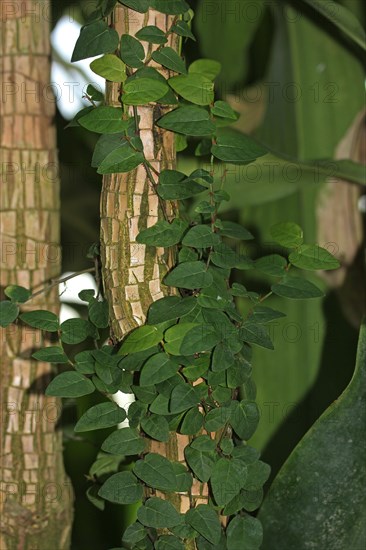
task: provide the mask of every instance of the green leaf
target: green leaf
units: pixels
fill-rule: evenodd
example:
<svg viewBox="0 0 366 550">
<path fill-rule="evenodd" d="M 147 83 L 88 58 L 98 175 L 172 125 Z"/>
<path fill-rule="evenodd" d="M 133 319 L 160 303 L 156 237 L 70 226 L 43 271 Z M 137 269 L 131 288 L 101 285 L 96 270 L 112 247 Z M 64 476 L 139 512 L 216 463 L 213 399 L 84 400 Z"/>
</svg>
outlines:
<svg viewBox="0 0 366 550">
<path fill-rule="evenodd" d="M 10 285 L 5 288 L 4 293 L 8 298 L 14 302 L 21 303 L 25 303 L 31 297 L 32 293 L 31 291 L 21 286 L 15 285 Z"/>
<path fill-rule="evenodd" d="M 203 482 L 207 482 L 210 478 L 215 461 L 215 455 L 213 451 L 206 452 L 196 449 L 191 446 L 185 446 L 184 452 L 187 463 L 193 472 L 196 478 Z"/>
<path fill-rule="evenodd" d="M 184 62 L 177 52 L 170 47 L 165 47 L 161 49 L 153 52 L 152 55 L 153 60 L 167 68 L 176 72 L 186 74 L 187 70 Z"/>
<path fill-rule="evenodd" d="M 228 346 L 228 345 L 220 341 L 215 348 L 212 357 L 212 370 L 215 372 L 223 371 L 230 367 L 234 362 L 234 357 L 233 353 Z"/>
<path fill-rule="evenodd" d="M 179 368 L 179 364 L 176 362 L 171 360 L 169 356 L 165 353 L 159 353 L 149 358 L 144 365 L 141 371 L 140 380 L 140 386 L 147 386 L 152 384 L 156 384 L 172 377 L 177 372 Z"/>
<path fill-rule="evenodd" d="M 127 129 L 129 123 L 129 119 L 125 120 L 122 119 L 123 113 L 123 109 L 107 106 L 101 106 L 95 108 L 84 116 L 78 119 L 79 124 L 89 130 L 97 133 L 106 134 L 112 134 L 119 133 Z"/>
<path fill-rule="evenodd" d="M 159 183 L 157 190 L 159 196 L 165 200 L 180 200 L 192 197 L 196 194 L 206 190 L 206 188 L 184 174 L 175 170 L 164 170 L 160 172 Z"/>
<path fill-rule="evenodd" d="M 180 298 L 177 296 L 167 296 L 152 303 L 148 312 L 148 324 L 157 324 L 166 321 L 175 320 L 191 312 L 196 307 L 197 303 L 196 299 L 194 297 Z"/>
<path fill-rule="evenodd" d="M 272 321 L 286 316 L 286 314 L 268 307 L 264 306 L 255 306 L 251 313 L 250 313 L 248 317 L 248 321 L 257 323 L 261 324 L 265 324 Z"/>
<path fill-rule="evenodd" d="M 206 269 L 206 265 L 200 261 L 194 261 L 192 262 L 184 262 L 184 264 L 180 264 L 176 267 L 165 277 L 164 282 L 166 285 L 181 288 L 192 289 L 209 287 L 213 280 L 211 273 Z"/>
<path fill-rule="evenodd" d="M 19 309 L 17 305 L 9 300 L 5 300 L 0 302 L 0 326 L 5 328 L 9 325 L 18 317 Z"/>
<path fill-rule="evenodd" d="M 333 25 L 337 27 L 356 44 L 364 50 L 366 50 L 365 32 L 362 26 L 353 13 L 345 7 L 331 0 L 326 3 L 319 0 L 300 0 L 315 10 L 328 20 Z"/>
<path fill-rule="evenodd" d="M 218 506 L 224 506 L 234 498 L 239 493 L 245 478 L 236 466 L 234 461 L 226 458 L 220 458 L 214 465 L 210 481 L 214 498 Z M 244 475 L 247 471 L 243 469 Z"/>
<path fill-rule="evenodd" d="M 154 346 L 163 340 L 163 335 L 162 331 L 157 328 L 159 327 L 148 325 L 144 325 L 137 328 L 130 333 L 123 342 L 118 354 L 125 354 L 134 353 L 146 350 Z"/>
<path fill-rule="evenodd" d="M 211 120 L 208 112 L 203 108 L 195 106 L 186 106 L 184 107 L 180 107 L 166 114 L 157 121 L 157 125 L 161 127 L 181 134 L 194 136 L 211 135 L 215 130 L 215 126 Z"/>
<path fill-rule="evenodd" d="M 109 309 L 107 300 L 101 301 L 93 298 L 89 301 L 88 308 L 89 318 L 92 323 L 98 328 L 107 328 L 109 325 Z"/>
<path fill-rule="evenodd" d="M 189 322 L 181 322 L 171 327 L 166 331 L 164 336 L 166 343 L 164 347 L 166 352 L 172 355 L 178 356 L 182 355 L 181 350 L 181 345 L 185 336 L 191 329 L 195 329 L 201 325 L 199 323 Z"/>
<path fill-rule="evenodd" d="M 139 434 L 137 430 L 130 428 L 121 428 L 110 434 L 104 441 L 101 447 L 102 450 L 113 454 L 119 454 L 127 456 L 137 455 L 145 451 L 145 441 Z"/>
<path fill-rule="evenodd" d="M 290 248 L 296 248 L 302 244 L 303 240 L 303 232 L 300 226 L 295 223 L 291 222 L 282 222 L 274 225 L 270 228 L 271 235 L 275 242 L 285 247 Z"/>
<path fill-rule="evenodd" d="M 195 37 L 191 31 L 190 26 L 186 22 L 182 20 L 178 20 L 171 28 L 172 31 L 180 36 L 181 36 L 192 39 L 193 41 L 197 41 Z"/>
<path fill-rule="evenodd" d="M 34 311 L 22 313 L 19 317 L 20 319 L 32 327 L 36 328 L 41 329 L 48 332 L 57 332 L 60 328 L 59 324 L 59 320 L 57 316 L 53 313 L 49 311 L 45 310 L 34 310 Z"/>
<path fill-rule="evenodd" d="M 197 506 L 187 511 L 185 518 L 186 522 L 212 544 L 216 544 L 220 541 L 221 535 L 221 528 L 218 514 L 208 505 L 200 504 Z"/>
<path fill-rule="evenodd" d="M 111 502 L 119 504 L 132 504 L 142 500 L 143 494 L 143 487 L 132 473 L 128 471 L 120 472 L 113 475 L 106 480 L 98 492 L 99 496 Z"/>
<path fill-rule="evenodd" d="M 132 170 L 142 163 L 144 159 L 143 155 L 140 152 L 133 149 L 127 140 L 119 135 L 115 134 L 109 135 L 107 134 L 100 137 L 95 147 L 92 159 L 92 167 L 98 167 L 98 173 L 105 174 L 110 173 L 127 172 Z"/>
<path fill-rule="evenodd" d="M 211 80 L 214 80 L 219 74 L 221 70 L 221 64 L 217 61 L 212 59 L 208 59 L 198 59 L 193 62 L 189 67 L 188 72 L 191 74 L 198 74 L 202 75 Z"/>
<path fill-rule="evenodd" d="M 231 408 L 228 406 L 221 406 L 223 407 L 216 408 L 209 411 L 205 416 L 204 423 L 205 429 L 209 432 L 216 432 L 225 425 L 228 421 L 230 417 L 231 413 Z"/>
<path fill-rule="evenodd" d="M 120 53 L 122 61 L 127 65 L 134 68 L 138 68 L 143 67 L 144 64 L 143 61 L 145 57 L 145 52 L 143 47 L 141 43 L 135 38 L 128 34 L 123 34 L 121 38 L 121 53 Z"/>
<path fill-rule="evenodd" d="M 196 387 L 190 385 L 187 383 L 176 386 L 173 390 L 171 394 L 170 401 L 170 412 L 176 414 L 185 411 L 196 405 L 200 402 L 200 397 Z"/>
<path fill-rule="evenodd" d="M 234 135 L 227 135 L 218 137 L 215 144 L 212 146 L 211 151 L 214 156 L 220 160 L 233 164 L 245 165 L 255 161 L 258 158 L 268 153 L 268 150 L 248 136 L 241 134 Z"/>
<path fill-rule="evenodd" d="M 185 0 L 150 0 L 149 5 L 154 9 L 165 14 L 178 15 L 182 14 L 189 10 L 189 6 Z"/>
<path fill-rule="evenodd" d="M 168 80 L 169 85 L 173 88 L 174 91 L 186 100 L 197 105 L 210 105 L 214 100 L 214 86 L 211 80 L 199 74 L 191 74 L 187 75 L 182 75 L 173 77 Z"/>
<path fill-rule="evenodd" d="M 213 252 L 212 252 L 210 257 L 212 261 L 216 266 L 224 268 L 232 268 L 237 266 L 241 260 L 241 256 L 234 250 L 228 246 L 224 243 L 219 243 L 221 244 L 216 245 Z"/>
<path fill-rule="evenodd" d="M 271 286 L 271 289 L 273 293 L 279 296 L 288 298 L 293 299 L 306 299 L 323 297 L 324 293 L 316 286 L 311 282 L 301 278 L 287 275 L 279 282 Z"/>
<path fill-rule="evenodd" d="M 160 220 L 154 225 L 140 232 L 137 236 L 136 241 L 140 243 L 158 247 L 167 247 L 172 246 L 180 242 L 184 234 L 188 227 L 188 223 L 177 218 L 170 223 L 164 220 Z"/>
<path fill-rule="evenodd" d="M 245 516 L 237 516 L 232 519 L 229 524 L 226 531 L 227 537 L 227 550 L 243 550 L 243 541 L 245 541 L 245 550 L 258 550 L 261 546 L 263 538 L 263 530 L 260 521 L 253 517 L 247 515 Z"/>
<path fill-rule="evenodd" d="M 249 240 L 254 239 L 253 235 L 246 229 L 241 225 L 231 221 L 220 221 L 220 233 L 221 235 L 229 237 L 233 239 L 244 240 Z"/>
<path fill-rule="evenodd" d="M 95 370 L 94 366 L 95 364 L 95 360 L 93 356 L 92 351 L 86 350 L 75 355 L 74 359 L 75 361 L 75 369 L 82 374 L 94 374 Z"/>
<path fill-rule="evenodd" d="M 154 527 L 158 529 L 174 527 L 180 523 L 181 519 L 180 515 L 171 503 L 156 497 L 151 497 L 139 509 L 137 513 L 138 520 L 144 525 L 148 527 Z"/>
<path fill-rule="evenodd" d="M 70 344 L 77 344 L 83 341 L 89 337 L 93 338 L 96 336 L 95 327 L 89 322 L 83 319 L 72 318 L 65 321 L 60 325 L 61 335 L 61 339 L 63 343 Z"/>
<path fill-rule="evenodd" d="M 175 474 L 171 463 L 168 459 L 161 455 L 156 453 L 148 453 L 143 459 L 137 461 L 134 467 L 134 473 L 145 483 L 149 486 L 162 491 L 173 492 L 176 486 Z"/>
<path fill-rule="evenodd" d="M 169 90 L 169 88 L 167 84 L 156 79 L 148 78 L 134 78 L 133 80 L 129 80 L 124 84 L 122 99 L 123 103 L 127 105 L 143 105 L 150 102 L 159 100 L 164 97 Z"/>
<path fill-rule="evenodd" d="M 234 430 L 242 440 L 248 440 L 252 436 L 256 429 L 259 421 L 259 411 L 255 402 L 243 400 L 239 402 L 235 400 L 232 404 L 232 413 L 230 422 Z"/>
<path fill-rule="evenodd" d="M 123 535 L 122 540 L 123 543 L 132 546 L 142 541 L 147 535 L 147 531 L 139 522 L 135 522 L 127 528 Z"/>
<path fill-rule="evenodd" d="M 197 406 L 189 410 L 185 415 L 179 430 L 180 434 L 190 435 L 194 435 L 199 432 L 203 425 L 203 420 L 204 418 L 202 414 L 199 410 Z"/>
<path fill-rule="evenodd" d="M 242 485 L 245 490 L 255 491 L 261 489 L 264 484 L 268 479 L 271 471 L 271 469 L 269 465 L 259 460 L 257 460 L 246 465 L 248 473 L 246 481 Z"/>
<path fill-rule="evenodd" d="M 213 326 L 202 324 L 198 326 L 190 329 L 183 337 L 179 350 L 182 355 L 192 355 L 198 353 L 203 353 L 211 350 L 220 340 L 221 336 Z"/>
<path fill-rule="evenodd" d="M 38 351 L 32 354 L 32 357 L 40 361 L 43 361 L 51 363 L 68 363 L 68 359 L 61 346 L 50 346 L 38 350 Z"/>
<path fill-rule="evenodd" d="M 86 94 L 94 101 L 99 102 L 104 100 L 104 94 L 99 90 L 91 84 L 89 84 L 87 88 Z M 81 111 L 85 111 L 85 113 L 93 109 L 95 107 L 88 107 L 84 109 Z"/>
<path fill-rule="evenodd" d="M 255 269 L 263 273 L 274 276 L 278 277 L 282 277 L 285 273 L 285 269 L 287 266 L 287 262 L 285 258 L 277 254 L 271 254 L 258 259 L 255 262 Z"/>
<path fill-rule="evenodd" d="M 274 349 L 274 347 L 267 329 L 261 325 L 249 321 L 244 323 L 240 329 L 240 338 L 246 342 L 253 344 L 272 350 Z"/>
<path fill-rule="evenodd" d="M 330 253 L 325 249 L 317 245 L 303 245 L 289 255 L 289 262 L 299 268 L 310 270 L 329 270 L 338 269 L 340 265 L 339 261 Z"/>
<path fill-rule="evenodd" d="M 213 107 L 211 107 L 211 113 L 215 116 L 217 116 L 231 120 L 237 120 L 238 116 L 232 108 L 226 101 L 219 100 L 215 102 Z"/>
<path fill-rule="evenodd" d="M 78 298 L 79 296 L 80 300 L 84 301 L 88 303 L 94 298 L 95 294 L 95 290 L 93 289 L 82 289 L 78 294 Z"/>
<path fill-rule="evenodd" d="M 163 417 L 155 414 L 151 414 L 150 416 L 146 416 L 142 418 L 140 423 L 141 427 L 147 435 L 154 439 L 158 441 L 167 442 L 169 439 L 169 425 L 167 420 Z"/>
<path fill-rule="evenodd" d="M 93 485 L 87 489 L 86 494 L 87 499 L 99 510 L 103 511 L 105 508 L 105 502 L 98 494 L 98 489 L 97 485 Z"/>
<path fill-rule="evenodd" d="M 167 40 L 165 33 L 161 29 L 156 26 L 152 25 L 148 25 L 139 30 L 135 35 L 139 40 L 146 41 L 150 43 L 157 44 L 166 44 Z"/>
<path fill-rule="evenodd" d="M 185 546 L 182 541 L 177 538 L 177 537 L 169 535 L 161 535 L 159 537 L 155 543 L 154 548 L 157 550 L 184 550 Z"/>
<path fill-rule="evenodd" d="M 68 371 L 60 374 L 53 379 L 46 389 L 45 394 L 49 396 L 65 397 L 80 397 L 94 392 L 95 388 L 91 381 L 80 373 L 72 371 Z"/>
<path fill-rule="evenodd" d="M 364 436 L 366 420 L 366 320 L 362 324 L 359 339 L 355 371 L 351 382 L 338 399 L 334 401 L 313 425 L 296 447 L 276 477 L 271 488 L 270 499 L 266 498 L 260 516 L 264 529 L 264 548 L 270 548 L 281 540 L 281 546 L 304 548 L 362 548 L 366 535 L 365 521 L 366 499 L 364 488 L 366 477 L 366 464 L 364 459 L 366 451 L 366 441 Z M 299 530 L 299 524 L 305 528 Z"/>
<path fill-rule="evenodd" d="M 144 13 L 148 11 L 149 7 L 149 0 L 118 0 L 120 3 L 140 13 Z"/>
<path fill-rule="evenodd" d="M 110 402 L 101 403 L 91 407 L 82 415 L 76 424 L 74 430 L 76 432 L 82 432 L 106 428 L 114 426 L 126 419 L 126 414 L 125 410 L 121 408 L 114 403 Z"/>
<path fill-rule="evenodd" d="M 102 57 L 95 60 L 90 63 L 90 68 L 94 73 L 99 75 L 105 79 L 112 82 L 117 82 L 121 83 L 125 81 L 127 77 L 125 64 L 122 61 L 117 55 L 111 54 L 107 54 Z"/>
<path fill-rule="evenodd" d="M 74 62 L 101 54 L 112 52 L 117 49 L 119 40 L 118 33 L 113 29 L 109 27 L 105 21 L 101 20 L 86 26 L 82 27 L 72 55 L 71 61 Z"/>
<path fill-rule="evenodd" d="M 181 243 L 186 246 L 198 248 L 205 248 L 212 247 L 220 243 L 220 238 L 218 234 L 213 232 L 209 225 L 196 225 L 189 230 L 184 237 Z"/>
</svg>

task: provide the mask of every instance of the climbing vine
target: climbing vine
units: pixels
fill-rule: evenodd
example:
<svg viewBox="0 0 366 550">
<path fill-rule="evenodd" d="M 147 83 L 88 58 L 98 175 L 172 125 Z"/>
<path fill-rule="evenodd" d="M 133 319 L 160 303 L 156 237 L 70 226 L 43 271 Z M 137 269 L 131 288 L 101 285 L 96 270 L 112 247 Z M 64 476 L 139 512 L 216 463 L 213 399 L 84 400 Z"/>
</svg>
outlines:
<svg viewBox="0 0 366 550">
<path fill-rule="evenodd" d="M 101 510 L 105 501 L 121 504 L 141 503 L 135 523 L 128 527 L 122 538 L 122 548 L 140 549 L 203 550 L 211 548 L 236 550 L 260 548 L 263 527 L 253 513 L 260 505 L 271 467 L 260 460 L 259 452 L 247 443 L 255 431 L 259 420 L 255 386 L 252 379 L 251 346 L 274 347 L 267 326 L 285 315 L 267 305 L 272 294 L 291 299 L 321 298 L 322 290 L 299 274 L 298 270 L 337 269 L 338 261 L 323 247 L 305 243 L 301 227 L 289 221 L 272 226 L 271 237 L 282 252 L 254 259 L 242 251 L 240 244 L 254 237 L 244 226 L 220 217 L 220 205 L 230 198 L 225 186 L 225 170 L 216 168 L 223 163 L 246 166 L 269 151 L 248 136 L 224 130 L 237 119 L 237 113 L 223 99 L 216 99 L 214 82 L 221 68 L 215 60 L 199 59 L 188 67 L 179 51 L 179 43 L 195 39 L 191 29 L 192 11 L 184 0 L 124 0 L 119 3 L 141 14 L 153 9 L 168 16 L 171 25 L 165 31 L 154 25 L 145 25 L 133 36 L 125 32 L 121 37 L 108 21 L 118 0 L 104 0 L 82 28 L 73 53 L 72 61 L 103 54 L 90 64 L 93 71 L 119 87 L 119 106 L 105 105 L 103 95 L 90 85 L 86 95 L 91 105 L 80 111 L 72 122 L 100 135 L 91 163 L 102 175 L 131 172 L 141 165 L 159 205 L 159 220 L 137 232 L 136 243 L 148 249 L 163 248 L 171 259 L 162 281 L 163 295 L 151 303 L 145 321 L 119 339 L 112 330 L 110 341 L 104 344 L 106 330 L 110 325 L 111 311 L 105 298 L 106 280 L 98 293 L 84 288 L 78 295 L 87 305 L 88 319 L 75 318 L 60 323 L 58 316 L 48 310 L 23 311 L 24 304 L 30 303 L 35 293 L 20 286 L 8 286 L 4 292 L 9 299 L 0 303 L 0 324 L 23 323 L 52 334 L 52 345 L 36 350 L 32 357 L 68 367 L 54 378 L 46 390 L 47 395 L 73 399 L 99 391 L 107 400 L 88 409 L 74 426 L 77 433 L 114 427 L 128 418 L 128 426 L 116 429 L 106 438 L 94 464 L 90 467 L 88 497 Z M 178 152 L 194 144 L 197 156 L 203 160 L 202 166 L 188 175 L 171 167 L 158 171 L 146 154 L 141 134 L 138 107 L 152 104 L 163 107 L 153 124 L 161 131 L 174 133 Z M 265 296 L 232 281 L 232 270 L 257 270 L 274 278 Z M 133 394 L 135 400 L 126 411 L 114 402 L 113 395 L 119 391 Z M 91 252 L 98 278 L 101 267 L 98 246 Z M 177 436 L 185 446 L 161 453 L 160 442 L 173 449 Z M 93 346 L 75 354 L 72 347 L 85 341 Z M 136 458 L 131 470 L 123 470 L 124 457 Z M 174 34 L 178 48 L 167 46 L 169 36 Z M 240 302 L 249 304 L 246 315 L 241 314 Z M 160 69 L 170 71 L 167 79 Z"/>
</svg>

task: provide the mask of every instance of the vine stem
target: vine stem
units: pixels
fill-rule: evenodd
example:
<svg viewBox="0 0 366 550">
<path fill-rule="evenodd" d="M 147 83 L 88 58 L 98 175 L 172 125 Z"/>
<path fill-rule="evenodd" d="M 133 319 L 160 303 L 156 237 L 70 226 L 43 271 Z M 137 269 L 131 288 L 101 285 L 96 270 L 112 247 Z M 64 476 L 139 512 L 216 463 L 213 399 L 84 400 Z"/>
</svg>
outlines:
<svg viewBox="0 0 366 550">
<path fill-rule="evenodd" d="M 38 291 L 32 294 L 27 301 L 31 300 L 35 297 L 45 292 L 46 292 L 55 286 L 61 283 L 65 282 L 82 274 L 95 272 L 95 267 L 85 269 L 74 273 L 68 276 L 62 278 L 56 279 L 51 279 L 51 283 L 47 285 Z"/>
</svg>

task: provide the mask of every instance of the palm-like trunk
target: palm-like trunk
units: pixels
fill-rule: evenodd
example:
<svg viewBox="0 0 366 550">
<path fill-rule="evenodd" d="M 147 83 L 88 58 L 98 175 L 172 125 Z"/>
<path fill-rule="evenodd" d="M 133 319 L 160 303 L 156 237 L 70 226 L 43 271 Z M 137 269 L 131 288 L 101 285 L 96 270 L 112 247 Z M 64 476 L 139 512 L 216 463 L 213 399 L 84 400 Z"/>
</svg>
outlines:
<svg viewBox="0 0 366 550">
<path fill-rule="evenodd" d="M 112 334 L 117 342 L 131 330 L 144 322 L 149 305 L 172 290 L 161 284 L 162 277 L 172 265 L 171 260 L 164 249 L 149 247 L 136 243 L 136 235 L 143 229 L 155 224 L 163 215 L 150 178 L 157 179 L 153 172 L 148 173 L 142 164 L 136 170 L 127 174 L 115 174 L 104 176 L 101 199 L 101 252 L 104 284 L 110 307 Z M 174 134 L 154 126 L 154 122 L 170 109 L 157 105 L 151 105 L 136 108 L 140 119 L 139 129 L 146 157 L 156 171 L 175 168 L 175 153 Z M 126 33 L 133 35 L 146 25 L 156 25 L 165 32 L 172 25 L 173 17 L 150 10 L 144 15 L 117 5 L 111 20 L 119 35 Z M 174 461 L 184 461 L 183 449 L 190 442 L 188 437 L 171 432 L 169 443 L 151 442 L 150 451 L 156 452 Z M 158 492 L 158 496 L 171 499 L 178 510 L 184 513 L 190 506 L 189 497 L 181 495 L 165 495 Z M 207 487 L 198 482 L 192 489 L 192 497 L 196 503 L 207 502 Z M 107 83 L 107 103 L 117 106 L 120 93 L 118 84 Z M 170 33 L 168 45 L 178 51 L 179 37 Z M 150 63 L 166 77 L 170 77 L 170 72 L 157 64 Z M 167 209 L 166 216 L 170 217 L 175 205 L 165 203 Z"/>
<path fill-rule="evenodd" d="M 3 75 L 2 120 L 0 142 L 3 180 L 1 186 L 1 289 L 13 283 L 33 289 L 60 273 L 59 223 L 59 190 L 55 128 L 54 123 L 55 105 L 49 85 L 50 59 L 48 2 L 27 1 L 22 3 L 10 1 L 3 4 L 1 28 L 1 66 Z M 52 370 L 49 364 L 32 360 L 31 354 L 46 343 L 39 331 L 18 322 L 1 331 L 2 364 L 1 371 L 1 443 L 2 447 L 0 512 L 1 518 L 0 550 L 25 550 L 29 549 L 48 550 L 53 547 L 59 550 L 69 549 L 72 515 L 72 489 L 64 471 L 62 455 L 62 435 L 55 427 L 60 411 L 60 401 L 43 395 Z M 39 295 L 22 309 L 48 309 L 57 313 L 59 307 L 57 288 L 51 292 Z"/>
</svg>

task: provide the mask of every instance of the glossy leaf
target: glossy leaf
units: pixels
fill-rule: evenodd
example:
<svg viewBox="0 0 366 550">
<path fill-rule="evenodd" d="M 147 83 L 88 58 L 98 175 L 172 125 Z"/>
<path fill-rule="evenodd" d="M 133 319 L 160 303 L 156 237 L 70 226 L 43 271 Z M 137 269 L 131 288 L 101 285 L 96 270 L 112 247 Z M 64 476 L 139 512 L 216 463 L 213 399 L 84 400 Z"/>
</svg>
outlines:
<svg viewBox="0 0 366 550">
<path fill-rule="evenodd" d="M 75 426 L 74 431 L 77 432 L 82 432 L 111 427 L 125 420 L 126 414 L 125 410 L 121 408 L 114 403 L 110 402 L 106 402 L 95 405 L 88 409 L 79 419 Z"/>
<path fill-rule="evenodd" d="M 135 38 L 128 34 L 123 34 L 121 38 L 121 53 L 120 53 L 122 61 L 127 65 L 134 68 L 138 68 L 143 67 L 143 61 L 145 57 L 144 49 L 141 43 Z"/>
<path fill-rule="evenodd" d="M 157 529 L 170 528 L 178 525 L 181 521 L 180 515 L 171 503 L 156 497 L 151 497 L 138 510 L 137 515 L 138 520 L 144 525 L 148 527 L 153 527 Z"/>
<path fill-rule="evenodd" d="M 325 249 L 317 245 L 303 245 L 289 255 L 289 262 L 301 269 L 314 270 L 332 270 L 340 267 L 339 261 L 329 252 Z"/>
<path fill-rule="evenodd" d="M 6 327 L 12 323 L 18 317 L 19 309 L 17 305 L 13 302 L 9 300 L 5 300 L 0 302 L 0 327 Z"/>
<path fill-rule="evenodd" d="M 98 167 L 98 173 L 104 174 L 118 172 L 127 172 L 133 169 L 143 162 L 144 158 L 140 152 L 133 149 L 126 139 L 117 134 L 109 135 L 107 134 L 100 137 L 95 147 L 92 159 L 92 167 Z"/>
<path fill-rule="evenodd" d="M 119 351 L 120 354 L 125 354 L 134 353 L 146 350 L 154 346 L 160 342 L 163 338 L 163 333 L 155 326 L 148 325 L 144 325 L 137 328 L 130 333 L 123 342 L 121 347 Z"/>
<path fill-rule="evenodd" d="M 193 136 L 211 135 L 215 131 L 215 126 L 211 120 L 208 112 L 203 108 L 196 106 L 186 106 L 184 107 L 180 107 L 166 114 L 157 121 L 157 125 L 161 127 L 175 132 Z"/>
<path fill-rule="evenodd" d="M 233 121 L 237 120 L 238 116 L 232 108 L 227 102 L 220 100 L 214 102 L 214 106 L 212 107 L 211 108 L 211 113 L 216 116 L 228 119 Z"/>
<path fill-rule="evenodd" d="M 273 293 L 279 296 L 288 298 L 293 299 L 305 299 L 318 298 L 324 296 L 324 293 L 316 286 L 308 280 L 288 275 L 278 283 L 271 286 L 271 289 Z"/>
<path fill-rule="evenodd" d="M 123 109 L 109 106 L 101 106 L 92 110 L 77 120 L 82 127 L 94 132 L 104 134 L 111 134 L 120 133 L 128 128 L 129 124 L 129 119 L 126 120 L 122 118 L 123 113 Z"/>
<path fill-rule="evenodd" d="M 101 447 L 103 451 L 115 454 L 119 454 L 128 456 L 141 454 L 145 449 L 145 441 L 139 434 L 137 430 L 130 428 L 122 428 L 113 432 L 106 438 Z"/>
<path fill-rule="evenodd" d="M 122 61 L 117 55 L 111 54 L 107 54 L 91 62 L 90 67 L 93 72 L 104 78 L 109 81 L 114 82 L 124 82 L 127 78 L 125 65 Z"/>
<path fill-rule="evenodd" d="M 123 88 L 122 100 L 125 105 L 141 105 L 161 99 L 169 90 L 168 85 L 167 84 L 156 79 L 148 78 L 136 78 L 126 82 Z"/>
<path fill-rule="evenodd" d="M 99 496 L 110 502 L 121 504 L 132 504 L 142 500 L 143 494 L 143 487 L 132 473 L 128 471 L 120 472 L 113 475 L 106 480 L 98 492 Z"/>
<path fill-rule="evenodd" d="M 169 356 L 165 353 L 159 353 L 149 358 L 144 365 L 141 371 L 140 379 L 140 383 L 142 386 L 146 386 L 159 383 L 172 377 L 179 370 L 179 365 L 176 361 L 172 361 Z"/>
<path fill-rule="evenodd" d="M 174 91 L 186 100 L 197 105 L 208 105 L 212 103 L 214 99 L 214 87 L 212 81 L 200 74 L 190 74 L 188 75 L 182 75 L 173 77 L 168 80 L 169 85 L 173 88 Z"/>
<path fill-rule="evenodd" d="M 191 508 L 186 514 L 186 522 L 212 544 L 217 544 L 221 537 L 221 528 L 219 518 L 216 511 L 209 506 L 204 504 L 200 504 L 194 508 Z"/>
<path fill-rule="evenodd" d="M 214 80 L 219 74 L 221 70 L 221 65 L 217 60 L 204 58 L 202 59 L 198 59 L 191 63 L 188 70 L 189 74 L 199 74 L 204 76 L 210 80 Z"/>
<path fill-rule="evenodd" d="M 187 314 L 195 308 L 197 304 L 195 297 L 180 298 L 177 296 L 167 296 L 152 303 L 148 312 L 148 320 L 149 324 L 156 324 L 165 321 L 175 320 Z"/>
<path fill-rule="evenodd" d="M 44 330 L 50 332 L 57 332 L 60 327 L 58 317 L 53 313 L 49 311 L 45 310 L 33 310 L 35 311 L 26 312 L 19 315 L 20 319 L 32 327 Z"/>
<path fill-rule="evenodd" d="M 196 41 L 196 39 L 191 30 L 189 25 L 183 20 L 178 20 L 171 28 L 172 31 L 180 36 L 181 36 L 192 39 L 192 40 Z"/>
<path fill-rule="evenodd" d="M 164 220 L 159 221 L 154 225 L 141 231 L 137 236 L 136 242 L 158 247 L 169 247 L 179 243 L 182 239 L 184 234 L 188 227 L 188 223 L 177 218 L 170 223 Z"/>
<path fill-rule="evenodd" d="M 118 34 L 114 29 L 110 28 L 104 20 L 101 20 L 81 28 L 79 37 L 76 43 L 72 56 L 71 61 L 74 62 L 101 54 L 112 52 L 117 48 L 119 39 Z"/>
<path fill-rule="evenodd" d="M 152 55 L 153 60 L 167 68 L 176 72 L 186 74 L 187 70 L 184 62 L 177 52 L 170 47 L 168 46 L 153 52 Z"/>
<path fill-rule="evenodd" d="M 31 355 L 39 361 L 43 361 L 51 363 L 67 363 L 68 359 L 61 346 L 48 346 L 50 347 L 41 348 L 36 352 Z"/>
<path fill-rule="evenodd" d="M 267 154 L 268 150 L 256 142 L 251 138 L 245 135 L 238 134 L 234 135 L 219 136 L 211 149 L 213 155 L 220 160 L 233 164 L 240 164 L 244 165 L 252 162 L 263 155 Z"/>
<path fill-rule="evenodd" d="M 175 474 L 171 463 L 168 459 L 161 455 L 156 453 L 148 453 L 143 459 L 137 461 L 134 467 L 134 472 L 138 478 L 151 487 L 160 490 L 170 492 L 174 491 L 176 486 Z"/>
<path fill-rule="evenodd" d="M 197 261 L 192 262 L 185 262 L 184 264 L 180 264 L 176 267 L 165 277 L 164 281 L 165 285 L 189 289 L 203 288 L 209 286 L 213 281 L 211 273 L 207 271 L 206 266 L 203 262 Z"/>
<path fill-rule="evenodd" d="M 135 35 L 139 40 L 146 41 L 150 43 L 162 45 L 161 44 L 166 44 L 167 40 L 165 33 L 161 29 L 154 25 L 148 25 L 139 30 Z"/>
<path fill-rule="evenodd" d="M 31 296 L 32 292 L 24 287 L 17 285 L 10 285 L 5 288 L 4 293 L 9 299 L 15 302 L 19 303 L 23 303 L 27 301 Z"/>
<path fill-rule="evenodd" d="M 49 396 L 65 397 L 80 397 L 94 392 L 95 388 L 91 381 L 80 373 L 72 371 L 68 371 L 60 374 L 53 379 L 46 389 L 45 394 Z"/>
</svg>

